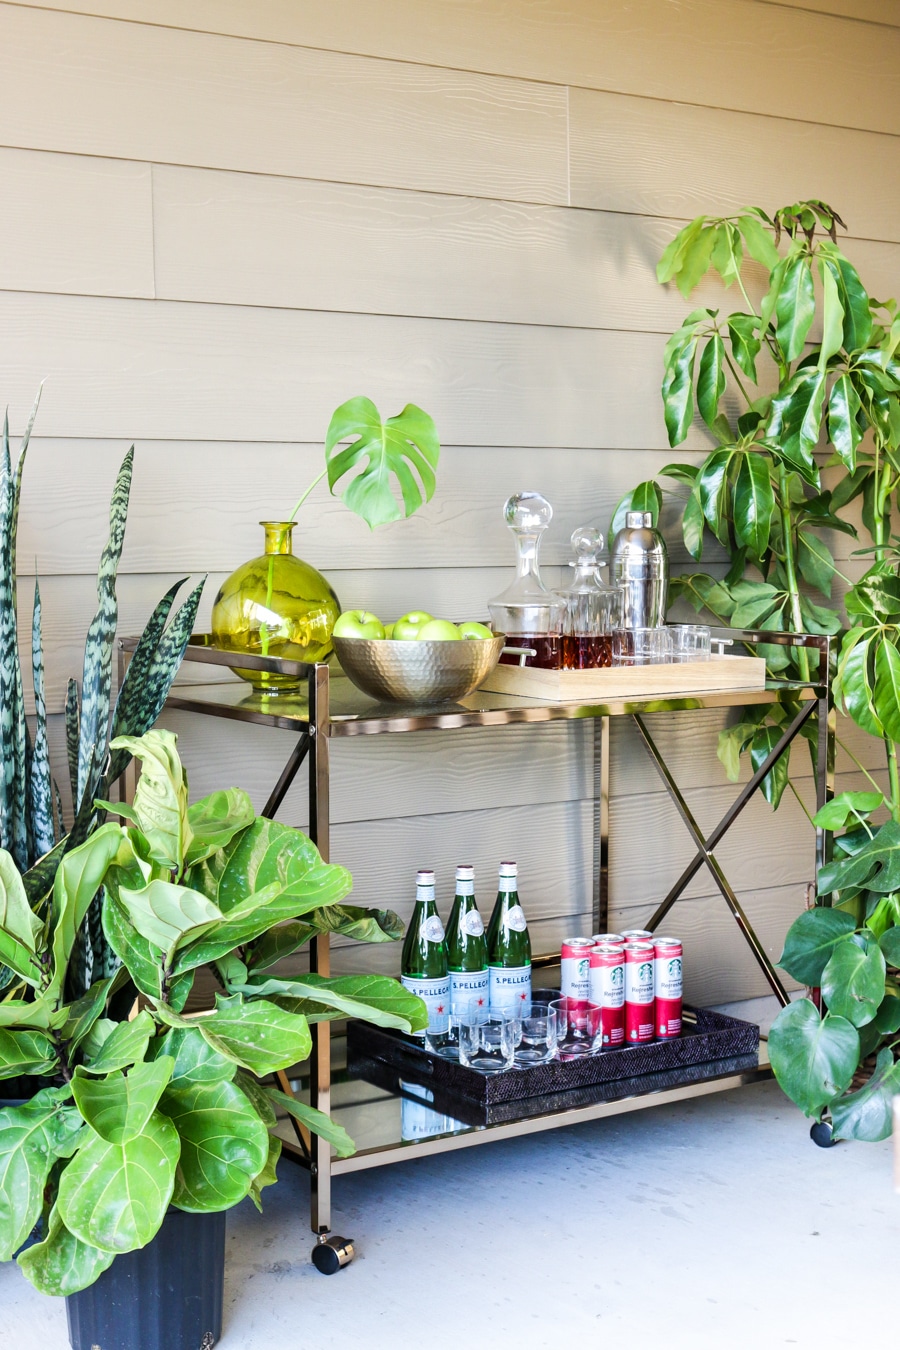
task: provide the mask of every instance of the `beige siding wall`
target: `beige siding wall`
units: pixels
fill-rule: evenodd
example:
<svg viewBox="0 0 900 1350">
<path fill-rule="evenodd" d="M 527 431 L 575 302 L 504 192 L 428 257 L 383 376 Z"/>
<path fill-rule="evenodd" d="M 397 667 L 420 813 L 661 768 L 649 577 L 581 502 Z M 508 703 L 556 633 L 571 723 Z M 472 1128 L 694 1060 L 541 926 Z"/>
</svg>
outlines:
<svg viewBox="0 0 900 1350">
<path fill-rule="evenodd" d="M 61 771 L 64 680 L 78 669 L 110 486 L 127 443 L 139 448 L 121 583 L 122 631 L 134 631 L 175 575 L 208 570 L 205 622 L 218 581 L 259 547 L 258 518 L 284 513 L 316 470 L 331 409 L 362 391 L 390 414 L 412 399 L 434 413 L 444 445 L 438 496 L 413 520 L 373 533 L 325 494 L 309 501 L 297 533 L 300 552 L 328 572 L 343 600 L 392 614 L 416 605 L 475 615 L 504 583 L 511 557 L 498 506 L 513 489 L 533 485 L 551 497 L 558 515 L 544 555 L 550 581 L 561 578 L 569 532 L 586 519 L 606 526 L 617 497 L 668 459 L 658 393 L 663 345 L 685 306 L 654 280 L 655 261 L 668 239 L 690 215 L 817 195 L 833 202 L 851 225 L 851 249 L 877 294 L 900 290 L 900 179 L 898 175 L 900 17 L 892 0 L 631 0 L 331 0 L 85 0 L 82 5 L 0 3 L 0 366 L 13 424 L 20 429 L 39 379 L 47 384 L 24 496 L 19 559 L 42 576 L 55 753 Z M 411 870 L 427 861 L 439 867 L 446 900 L 456 859 L 473 858 L 487 900 L 497 857 L 518 855 L 538 946 L 586 926 L 593 863 L 591 728 L 562 726 L 355 741 L 335 745 L 333 855 L 354 868 L 359 899 L 408 910 Z M 639 924 L 689 857 L 689 841 L 628 727 L 613 734 L 613 922 Z M 790 799 L 776 817 L 754 802 L 721 851 L 773 956 L 811 876 L 812 841 L 801 807 Z M 196 792 L 238 781 L 261 803 L 288 748 L 278 733 L 172 714 Z M 766 991 L 710 883 L 700 876 L 671 924 L 691 942 L 691 995 L 733 999 Z M 654 719 L 701 825 L 711 827 L 732 796 L 715 759 L 715 714 Z M 382 966 L 398 953 L 355 949 L 338 962 Z M 797 756 L 797 790 L 811 804 L 810 765 Z M 305 821 L 304 792 L 294 790 L 284 818 Z M 705 436 L 695 428 L 685 453 L 702 455 Z M 868 764 L 871 748 L 849 737 Z"/>
</svg>

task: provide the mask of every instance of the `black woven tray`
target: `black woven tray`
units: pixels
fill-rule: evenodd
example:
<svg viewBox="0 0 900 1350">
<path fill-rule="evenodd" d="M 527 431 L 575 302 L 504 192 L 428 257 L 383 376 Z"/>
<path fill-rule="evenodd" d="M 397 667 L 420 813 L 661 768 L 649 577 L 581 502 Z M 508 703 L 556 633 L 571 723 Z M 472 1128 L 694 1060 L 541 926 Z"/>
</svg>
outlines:
<svg viewBox="0 0 900 1350">
<path fill-rule="evenodd" d="M 486 1075 L 426 1051 L 416 1040 L 391 1030 L 378 1028 L 366 1023 L 351 1021 L 347 1029 L 348 1062 L 351 1070 L 354 1058 L 380 1061 L 401 1072 L 404 1079 L 441 1089 L 454 1096 L 480 1103 L 498 1103 L 567 1092 L 575 1089 L 731 1058 L 758 1055 L 759 1027 L 709 1010 L 684 1008 L 683 1034 L 676 1039 L 626 1047 L 563 1062 L 558 1060 L 528 1069 Z"/>
</svg>

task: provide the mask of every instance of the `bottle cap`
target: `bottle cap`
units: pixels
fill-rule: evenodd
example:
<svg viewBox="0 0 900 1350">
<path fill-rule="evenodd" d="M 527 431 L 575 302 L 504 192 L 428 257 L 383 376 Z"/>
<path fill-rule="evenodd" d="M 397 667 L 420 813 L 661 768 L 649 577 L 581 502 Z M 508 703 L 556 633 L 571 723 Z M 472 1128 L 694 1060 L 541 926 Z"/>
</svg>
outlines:
<svg viewBox="0 0 900 1350">
<path fill-rule="evenodd" d="M 470 865 L 458 865 L 456 869 L 456 880 L 474 880 L 474 866 Z"/>
<path fill-rule="evenodd" d="M 499 875 L 502 877 L 517 877 L 517 863 L 514 861 L 501 861 L 499 868 Z"/>
<path fill-rule="evenodd" d="M 417 886 L 423 886 L 434 887 L 435 883 L 435 875 L 433 870 L 429 869 L 420 869 L 417 873 L 416 882 Z"/>
<path fill-rule="evenodd" d="M 626 513 L 626 528 L 632 529 L 637 528 L 653 528 L 653 517 L 651 512 L 630 511 Z"/>
</svg>

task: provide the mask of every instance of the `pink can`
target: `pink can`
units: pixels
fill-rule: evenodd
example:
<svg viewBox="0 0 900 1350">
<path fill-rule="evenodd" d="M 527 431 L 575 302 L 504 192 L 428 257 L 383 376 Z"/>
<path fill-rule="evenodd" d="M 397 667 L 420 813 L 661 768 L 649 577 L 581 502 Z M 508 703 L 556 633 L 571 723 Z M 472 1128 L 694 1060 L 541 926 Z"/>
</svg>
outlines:
<svg viewBox="0 0 900 1350">
<path fill-rule="evenodd" d="M 599 1006 L 601 1010 L 602 1044 L 605 1049 L 617 1048 L 625 1044 L 625 955 L 623 947 L 614 943 L 596 944 L 590 955 L 590 998 L 592 1003 Z"/>
<path fill-rule="evenodd" d="M 654 983 L 656 1035 L 663 1040 L 680 1036 L 682 1029 L 683 961 L 683 945 L 680 939 L 661 937 L 654 942 Z"/>
<path fill-rule="evenodd" d="M 624 946 L 625 939 L 621 934 L 608 933 L 592 935 L 592 941 L 596 944 L 611 944 Z"/>
<path fill-rule="evenodd" d="M 626 930 L 622 935 L 622 939 L 626 942 L 654 942 L 654 934 L 648 930 Z"/>
<path fill-rule="evenodd" d="M 625 1019 L 626 1041 L 628 1045 L 648 1043 L 654 1039 L 655 1029 L 654 1004 L 654 946 L 648 942 L 627 942 L 624 949 L 625 967 Z"/>
<path fill-rule="evenodd" d="M 591 938 L 573 938 L 563 941 L 561 949 L 561 996 L 587 1002 L 590 998 L 590 956 L 595 944 Z"/>
</svg>

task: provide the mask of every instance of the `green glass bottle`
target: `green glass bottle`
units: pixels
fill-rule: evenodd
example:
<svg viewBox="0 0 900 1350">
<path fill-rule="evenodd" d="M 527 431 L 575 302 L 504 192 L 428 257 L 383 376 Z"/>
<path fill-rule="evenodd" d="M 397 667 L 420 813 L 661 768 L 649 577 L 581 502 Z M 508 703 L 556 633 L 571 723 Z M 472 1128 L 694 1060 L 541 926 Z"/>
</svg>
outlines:
<svg viewBox="0 0 900 1350">
<path fill-rule="evenodd" d="M 450 981 L 451 1012 L 458 1013 L 473 1002 L 487 1007 L 489 996 L 489 979 L 484 925 L 477 907 L 474 891 L 474 868 L 469 865 L 459 865 L 456 870 L 456 893 L 447 929 L 447 946 Z"/>
<path fill-rule="evenodd" d="M 517 892 L 517 863 L 507 861 L 500 864 L 498 894 L 488 931 L 489 993 L 491 1010 L 513 1017 L 519 1008 L 531 1002 L 531 945 L 525 917 Z"/>
<path fill-rule="evenodd" d="M 401 982 L 404 988 L 421 998 L 426 1005 L 430 1019 L 450 1013 L 450 983 L 444 929 L 436 908 L 434 871 L 423 869 L 417 873 L 415 907 L 406 932 L 401 959 Z M 424 1040 L 425 1031 L 417 1034 Z"/>
</svg>

